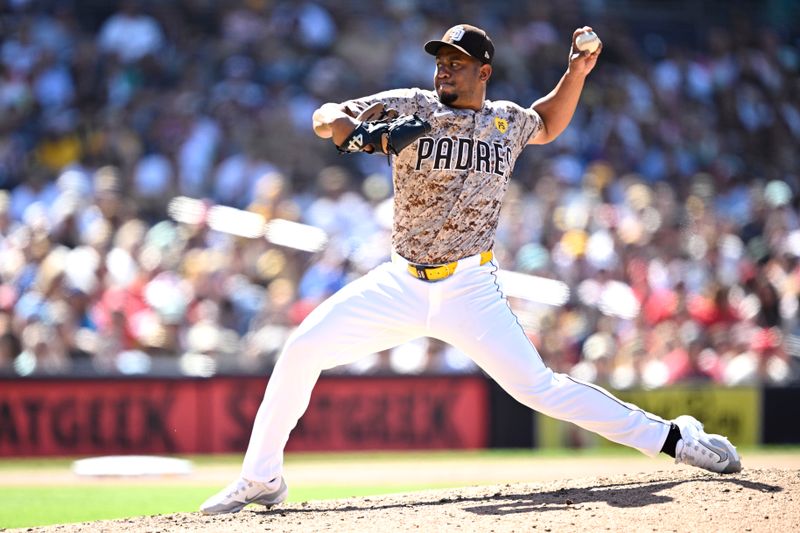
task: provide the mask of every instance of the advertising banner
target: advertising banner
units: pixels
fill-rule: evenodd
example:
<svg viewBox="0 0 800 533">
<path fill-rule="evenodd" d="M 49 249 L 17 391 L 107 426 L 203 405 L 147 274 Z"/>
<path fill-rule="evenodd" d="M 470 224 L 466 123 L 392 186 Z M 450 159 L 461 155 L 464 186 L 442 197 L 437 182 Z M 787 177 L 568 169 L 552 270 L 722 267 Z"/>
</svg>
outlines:
<svg viewBox="0 0 800 533">
<path fill-rule="evenodd" d="M 93 380 L 89 379 L 55 380 L 0 380 L 0 456 L 92 455 L 109 454 L 177 454 L 245 451 L 257 410 L 263 397 L 266 378 L 217 377 L 206 380 L 148 379 Z M 488 382 L 477 376 L 457 377 L 334 377 L 321 379 L 315 388 L 308 409 L 291 435 L 287 449 L 300 451 L 461 448 L 485 448 L 489 442 L 489 417 Z"/>
<path fill-rule="evenodd" d="M 488 445 L 488 383 L 481 377 L 369 378 L 330 377 L 320 380 L 314 389 L 308 409 L 291 435 L 287 447 L 289 451 L 391 449 L 477 448 Z M 246 447 L 253 421 L 264 392 L 264 382 L 222 378 L 213 380 L 208 408 L 215 426 L 209 432 L 211 443 L 210 451 L 242 450 Z"/>
<path fill-rule="evenodd" d="M 192 381 L 142 380 L 0 380 L 0 456 L 19 456 L 154 453 L 183 453 L 194 448 L 198 438 L 197 385 Z"/>
</svg>

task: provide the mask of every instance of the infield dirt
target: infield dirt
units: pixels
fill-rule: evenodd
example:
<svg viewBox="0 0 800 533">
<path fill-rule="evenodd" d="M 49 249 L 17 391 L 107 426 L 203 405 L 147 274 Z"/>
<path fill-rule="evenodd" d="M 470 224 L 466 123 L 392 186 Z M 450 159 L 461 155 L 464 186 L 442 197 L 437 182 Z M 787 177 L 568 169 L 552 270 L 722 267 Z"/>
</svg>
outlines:
<svg viewBox="0 0 800 533">
<path fill-rule="evenodd" d="M 691 532 L 727 531 L 760 532 L 792 531 L 800 529 L 800 470 L 777 468 L 747 469 L 737 474 L 721 476 L 691 469 L 680 468 L 635 474 L 618 474 L 606 477 L 586 477 L 539 483 L 520 483 L 430 491 L 375 497 L 285 504 L 269 511 L 254 505 L 236 515 L 204 516 L 196 512 L 25 529 L 31 531 L 67 533 L 78 531 L 103 532 L 121 531 L 142 532 L 215 531 L 236 532 L 264 531 L 291 532 L 342 531 L 375 532 L 415 531 L 436 532 L 459 531 L 499 532 L 620 531 Z"/>
</svg>

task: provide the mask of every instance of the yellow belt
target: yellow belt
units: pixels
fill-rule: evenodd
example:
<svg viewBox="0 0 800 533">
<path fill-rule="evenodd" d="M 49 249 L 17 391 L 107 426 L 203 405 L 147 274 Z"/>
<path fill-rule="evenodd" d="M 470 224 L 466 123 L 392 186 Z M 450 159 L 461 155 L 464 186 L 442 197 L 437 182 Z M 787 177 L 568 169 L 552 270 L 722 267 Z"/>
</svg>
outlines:
<svg viewBox="0 0 800 533">
<path fill-rule="evenodd" d="M 449 277 L 454 273 L 458 265 L 458 261 L 439 265 L 430 265 L 409 263 L 407 267 L 408 272 L 413 276 L 421 280 L 428 281 L 438 281 Z M 484 265 L 493 259 L 493 252 L 490 250 L 480 253 L 480 265 Z"/>
</svg>

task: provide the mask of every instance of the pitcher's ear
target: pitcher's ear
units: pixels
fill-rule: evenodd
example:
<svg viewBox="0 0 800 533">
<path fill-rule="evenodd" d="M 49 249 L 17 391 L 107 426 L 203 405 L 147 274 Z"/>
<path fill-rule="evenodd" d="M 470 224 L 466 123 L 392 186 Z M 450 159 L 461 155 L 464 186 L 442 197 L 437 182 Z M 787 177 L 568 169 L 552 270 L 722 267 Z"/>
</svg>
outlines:
<svg viewBox="0 0 800 533">
<path fill-rule="evenodd" d="M 487 64 L 483 64 L 480 68 L 479 75 L 479 80 L 484 82 L 488 81 L 492 73 L 492 69 L 491 65 Z"/>
</svg>

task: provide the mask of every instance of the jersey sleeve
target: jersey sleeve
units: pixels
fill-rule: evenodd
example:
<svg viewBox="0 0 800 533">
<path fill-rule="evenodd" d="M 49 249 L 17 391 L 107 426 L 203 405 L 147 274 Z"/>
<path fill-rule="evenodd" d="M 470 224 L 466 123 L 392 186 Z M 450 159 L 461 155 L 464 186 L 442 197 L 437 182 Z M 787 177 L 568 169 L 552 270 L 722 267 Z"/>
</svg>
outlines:
<svg viewBox="0 0 800 533">
<path fill-rule="evenodd" d="M 418 113 L 425 100 L 424 95 L 424 91 L 414 88 L 388 90 L 356 99 L 346 101 L 341 104 L 345 106 L 356 116 L 361 112 L 370 106 L 378 102 L 383 103 L 386 109 L 395 109 L 400 115 Z"/>
<path fill-rule="evenodd" d="M 520 107 L 519 110 L 520 119 L 523 129 L 523 134 L 521 139 L 523 143 L 523 147 L 529 143 L 541 130 L 543 127 L 543 122 L 539 114 L 532 107 L 524 108 Z"/>
<path fill-rule="evenodd" d="M 539 114 L 531 107 L 524 108 L 514 102 L 506 101 L 498 101 L 492 103 L 493 111 L 497 113 L 498 117 L 505 120 L 514 133 L 511 146 L 516 155 L 521 153 L 527 145 L 543 127 L 543 122 Z"/>
</svg>

